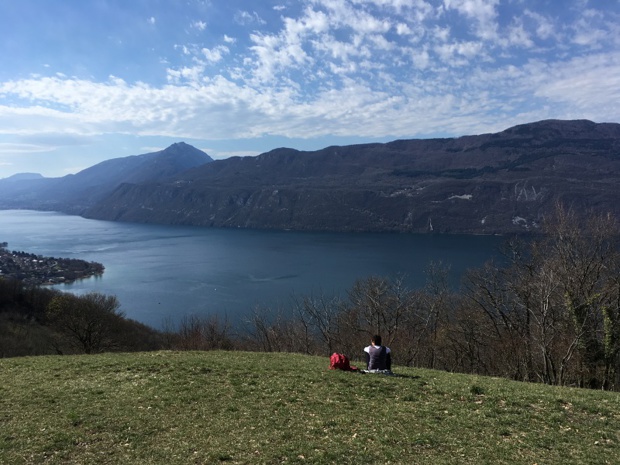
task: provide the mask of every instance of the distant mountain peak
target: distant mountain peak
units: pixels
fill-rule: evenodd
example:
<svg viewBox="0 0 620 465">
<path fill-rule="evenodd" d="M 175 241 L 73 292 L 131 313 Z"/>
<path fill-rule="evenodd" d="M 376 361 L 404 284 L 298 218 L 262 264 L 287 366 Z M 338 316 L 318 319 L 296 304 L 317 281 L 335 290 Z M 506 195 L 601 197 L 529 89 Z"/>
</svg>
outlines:
<svg viewBox="0 0 620 465">
<path fill-rule="evenodd" d="M 176 176 L 185 171 L 213 161 L 205 152 L 180 141 L 163 150 L 145 154 L 108 159 L 74 174 L 58 178 L 45 178 L 39 174 L 27 173 L 16 175 L 0 183 L 0 208 L 26 208 L 61 211 L 79 213 L 112 192 L 120 185 L 126 183 L 142 183 L 159 182 Z"/>
<path fill-rule="evenodd" d="M 159 152 L 159 153 L 164 154 L 168 154 L 177 156 L 182 155 L 191 155 L 200 157 L 204 158 L 205 162 L 212 161 L 214 160 L 205 152 L 193 146 L 182 141 L 176 142 Z"/>
<path fill-rule="evenodd" d="M 32 173 L 26 172 L 24 173 L 18 173 L 13 175 L 6 178 L 4 179 L 8 180 L 15 181 L 29 180 L 36 179 L 41 179 L 45 177 L 38 173 Z"/>
<path fill-rule="evenodd" d="M 170 145 L 161 151 L 162 152 L 190 149 L 196 149 L 196 148 L 182 141 L 178 142 L 176 142 Z"/>
</svg>

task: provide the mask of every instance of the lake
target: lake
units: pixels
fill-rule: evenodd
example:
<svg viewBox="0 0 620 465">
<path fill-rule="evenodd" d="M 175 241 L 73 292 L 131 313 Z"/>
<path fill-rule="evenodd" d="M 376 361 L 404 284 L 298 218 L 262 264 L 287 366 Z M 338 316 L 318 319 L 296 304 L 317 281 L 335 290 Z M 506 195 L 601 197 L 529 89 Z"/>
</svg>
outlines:
<svg viewBox="0 0 620 465">
<path fill-rule="evenodd" d="M 186 315 L 210 316 L 214 314 L 225 317 L 233 324 L 244 319 L 255 307 L 285 308 L 294 296 L 323 293 L 345 295 L 356 279 L 372 276 L 394 277 L 402 275 L 410 288 L 424 286 L 426 268 L 431 261 L 451 265 L 451 282 L 456 285 L 467 269 L 477 267 L 495 255 L 504 238 L 489 236 L 376 233 L 324 233 L 226 229 L 122 223 L 91 220 L 59 213 L 18 210 L 0 210 L 0 242 L 7 241 L 9 250 L 21 250 L 39 255 L 80 259 L 99 262 L 106 266 L 103 276 L 55 287 L 78 295 L 92 291 L 116 295 L 128 317 L 160 329 L 167 317 L 174 321 Z"/>
</svg>

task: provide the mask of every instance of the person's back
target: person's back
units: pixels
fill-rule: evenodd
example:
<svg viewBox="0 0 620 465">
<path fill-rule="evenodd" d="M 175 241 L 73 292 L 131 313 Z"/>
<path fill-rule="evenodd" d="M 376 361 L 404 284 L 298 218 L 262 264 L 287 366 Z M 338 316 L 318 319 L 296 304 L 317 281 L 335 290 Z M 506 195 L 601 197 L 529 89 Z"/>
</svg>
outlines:
<svg viewBox="0 0 620 465">
<path fill-rule="evenodd" d="M 368 370 L 391 370 L 391 351 L 388 347 L 381 345 L 381 338 L 378 334 L 371 338 L 371 345 L 364 348 Z"/>
</svg>

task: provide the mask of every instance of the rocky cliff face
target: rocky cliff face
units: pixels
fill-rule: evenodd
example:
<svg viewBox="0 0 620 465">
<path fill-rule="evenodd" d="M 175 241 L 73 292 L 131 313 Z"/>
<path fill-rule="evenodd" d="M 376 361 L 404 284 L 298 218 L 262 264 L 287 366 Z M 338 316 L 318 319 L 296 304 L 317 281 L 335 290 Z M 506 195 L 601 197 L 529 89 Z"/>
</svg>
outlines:
<svg viewBox="0 0 620 465">
<path fill-rule="evenodd" d="M 598 124 L 588 121 L 565 121 L 549 120 L 514 127 L 500 133 L 450 139 L 402 140 L 389 143 L 333 147 L 313 152 L 279 149 L 255 157 L 235 158 L 213 162 L 188 171 L 168 182 L 123 183 L 110 195 L 84 213 L 87 217 L 112 220 L 225 227 L 347 231 L 400 231 L 493 234 L 536 230 L 543 216 L 558 200 L 574 208 L 610 212 L 620 216 L 620 124 Z"/>
</svg>

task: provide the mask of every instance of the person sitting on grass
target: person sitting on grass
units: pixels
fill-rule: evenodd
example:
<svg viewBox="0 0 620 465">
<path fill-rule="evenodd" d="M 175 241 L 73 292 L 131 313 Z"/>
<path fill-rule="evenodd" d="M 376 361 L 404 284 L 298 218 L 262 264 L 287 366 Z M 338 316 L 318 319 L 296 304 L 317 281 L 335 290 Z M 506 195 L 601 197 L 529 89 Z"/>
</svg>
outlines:
<svg viewBox="0 0 620 465">
<path fill-rule="evenodd" d="M 371 372 L 382 372 L 391 371 L 391 349 L 382 345 L 381 335 L 374 335 L 371 339 L 371 345 L 364 348 L 367 366 L 367 370 Z"/>
</svg>

